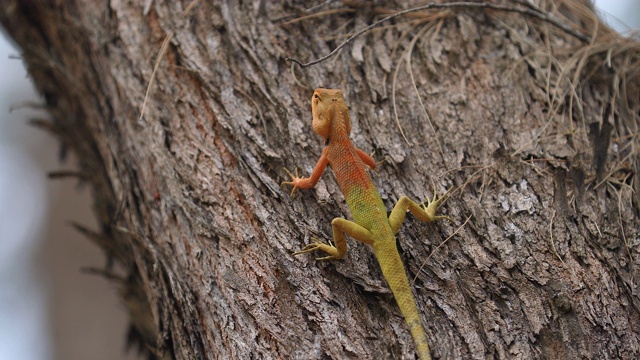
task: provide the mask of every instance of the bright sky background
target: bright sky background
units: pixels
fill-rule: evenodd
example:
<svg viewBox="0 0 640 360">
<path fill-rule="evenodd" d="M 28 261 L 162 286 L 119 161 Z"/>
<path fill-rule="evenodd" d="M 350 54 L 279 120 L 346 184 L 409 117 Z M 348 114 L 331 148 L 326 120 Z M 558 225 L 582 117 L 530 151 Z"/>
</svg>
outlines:
<svg viewBox="0 0 640 360">
<path fill-rule="evenodd" d="M 624 33 L 631 29 L 637 30 L 640 29 L 640 1 L 636 0 L 596 0 L 595 3 L 597 8 L 601 10 L 600 14 L 607 22 L 611 26 L 618 31 Z"/>
</svg>

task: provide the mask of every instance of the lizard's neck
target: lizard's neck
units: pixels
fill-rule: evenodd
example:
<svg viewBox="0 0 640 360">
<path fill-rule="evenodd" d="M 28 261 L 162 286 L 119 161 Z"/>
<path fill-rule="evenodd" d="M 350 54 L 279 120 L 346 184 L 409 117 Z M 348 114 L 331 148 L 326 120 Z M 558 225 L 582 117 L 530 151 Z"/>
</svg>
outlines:
<svg viewBox="0 0 640 360">
<path fill-rule="evenodd" d="M 335 117 L 331 123 L 330 140 L 342 141 L 349 138 L 349 134 L 346 127 L 345 120 L 339 111 L 335 113 Z"/>
</svg>

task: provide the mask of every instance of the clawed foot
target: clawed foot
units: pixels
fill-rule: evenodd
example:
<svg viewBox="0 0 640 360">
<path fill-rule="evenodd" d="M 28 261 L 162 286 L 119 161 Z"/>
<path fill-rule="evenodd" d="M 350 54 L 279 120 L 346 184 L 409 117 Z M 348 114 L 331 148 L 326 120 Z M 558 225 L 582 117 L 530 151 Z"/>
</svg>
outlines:
<svg viewBox="0 0 640 360">
<path fill-rule="evenodd" d="M 329 255 L 324 257 L 316 258 L 316 260 L 326 260 L 337 259 L 338 250 L 332 243 L 326 244 L 316 238 L 312 238 L 312 243 L 306 245 L 303 249 L 292 254 L 294 256 L 302 254 L 309 253 L 316 251 L 322 251 L 328 253 Z"/>
<path fill-rule="evenodd" d="M 436 211 L 442 201 L 444 201 L 453 188 L 453 187 L 448 190 L 445 194 L 438 198 L 435 186 L 433 186 L 433 199 L 430 199 L 427 195 L 426 201 L 420 204 L 420 205 L 424 210 L 427 214 L 429 218 L 434 219 L 431 221 L 435 221 L 441 219 L 446 219 L 450 221 L 454 221 L 448 216 L 440 216 L 436 215 Z"/>
<path fill-rule="evenodd" d="M 295 168 L 295 175 L 292 174 L 289 170 L 285 168 L 285 172 L 290 176 L 292 180 L 288 182 L 282 182 L 280 186 L 289 185 L 293 186 L 292 193 L 291 191 L 290 197 L 292 197 L 299 186 L 298 187 L 299 182 L 302 178 L 299 177 L 298 170 L 299 169 Z"/>
</svg>

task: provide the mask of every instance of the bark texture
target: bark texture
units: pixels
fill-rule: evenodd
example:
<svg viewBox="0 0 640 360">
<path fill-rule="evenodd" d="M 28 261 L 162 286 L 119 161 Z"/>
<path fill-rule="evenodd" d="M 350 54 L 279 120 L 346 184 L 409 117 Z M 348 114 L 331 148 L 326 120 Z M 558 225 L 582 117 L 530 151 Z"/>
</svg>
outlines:
<svg viewBox="0 0 640 360">
<path fill-rule="evenodd" d="M 640 227 L 638 220 L 638 43 L 612 34 L 582 1 L 540 1 L 539 7 L 594 40 L 588 44 L 543 21 L 520 14 L 476 8 L 439 9 L 400 17 L 350 43 L 335 57 L 303 71 L 284 60 L 288 56 L 311 60 L 327 54 L 348 35 L 392 12 L 412 6 L 403 2 L 334 2 L 305 12 L 305 2 L 235 1 L 182 1 L 50 1 L 0 0 L 0 22 L 18 45 L 52 118 L 35 122 L 60 138 L 62 145 L 78 154 L 80 178 L 92 186 L 100 229 L 85 232 L 103 248 L 109 259 L 104 271 L 114 279 L 131 314 L 132 334 L 154 358 L 321 359 L 414 359 L 414 344 L 370 249 L 352 241 L 345 261 L 316 262 L 312 256 L 291 257 L 314 236 L 330 240 L 332 218 L 350 215 L 330 170 L 316 187 L 291 197 L 279 184 L 287 179 L 284 169 L 298 167 L 305 176 L 311 172 L 324 144 L 311 130 L 310 97 L 315 87 L 342 88 L 351 110 L 354 143 L 385 161 L 373 178 L 390 209 L 402 194 L 418 199 L 456 187 L 440 212 L 455 219 L 426 225 L 408 217 L 397 239 L 410 277 L 416 277 L 414 291 L 435 359 L 640 358 L 638 278 Z M 145 104 L 145 96 L 163 40 L 169 43 L 162 55 Z M 510 6 L 533 9 L 514 1 Z"/>
</svg>

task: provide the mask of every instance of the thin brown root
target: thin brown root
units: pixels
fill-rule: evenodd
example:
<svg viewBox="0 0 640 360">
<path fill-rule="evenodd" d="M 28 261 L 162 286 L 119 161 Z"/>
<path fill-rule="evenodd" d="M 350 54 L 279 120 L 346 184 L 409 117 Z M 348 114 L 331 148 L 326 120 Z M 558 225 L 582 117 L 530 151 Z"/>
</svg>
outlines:
<svg viewBox="0 0 640 360">
<path fill-rule="evenodd" d="M 424 31 L 422 30 L 412 39 L 408 48 L 408 52 L 405 59 L 406 61 L 406 69 L 410 77 L 412 85 L 428 123 L 432 134 L 432 139 L 437 139 L 438 135 L 436 131 L 430 116 L 422 99 L 419 92 L 416 84 L 414 75 L 411 64 L 412 54 L 415 47 L 416 41 L 429 31 L 434 30 L 434 33 L 430 37 L 432 38 L 436 36 L 442 24 L 442 21 L 440 21 L 433 30 L 429 25 L 423 26 Z M 440 141 L 434 141 L 438 148 L 440 154 L 446 168 L 444 152 L 441 146 Z"/>
<path fill-rule="evenodd" d="M 356 11 L 353 9 L 331 9 L 320 12 L 316 13 L 295 18 L 279 24 L 281 26 L 285 26 L 297 23 L 306 20 L 313 18 L 325 16 L 335 14 L 349 13 L 353 13 Z"/>
<path fill-rule="evenodd" d="M 175 34 L 175 30 L 171 30 L 167 35 L 165 39 L 162 44 L 159 52 L 150 78 L 146 89 L 144 99 L 141 108 L 139 120 L 142 120 L 150 93 L 153 84 L 161 61 L 168 50 L 168 46 L 170 42 Z M 186 17 L 197 4 L 200 0 L 193 0 L 185 9 L 180 16 Z M 145 11 L 148 11 L 146 5 L 145 6 Z"/>
<path fill-rule="evenodd" d="M 554 254 L 563 265 L 566 269 L 567 265 L 566 264 L 560 256 L 557 251 L 553 234 L 553 225 L 556 215 L 556 210 L 554 209 L 552 213 L 552 215 L 551 219 L 549 223 L 549 236 L 551 244 L 552 249 Z"/>
<path fill-rule="evenodd" d="M 468 217 L 455 231 L 435 248 L 425 260 L 418 270 L 418 271 L 415 276 L 412 280 L 412 286 L 414 285 L 416 281 L 418 276 L 422 270 L 426 265 L 432 256 L 443 246 L 466 225 L 469 220 L 470 220 L 471 216 L 468 216 Z"/>
<path fill-rule="evenodd" d="M 261 110 L 260 111 L 260 107 L 252 97 L 240 88 L 236 86 L 234 86 L 234 90 L 238 91 L 238 92 L 242 95 L 250 102 L 251 102 L 254 107 L 258 113 L 263 129 L 265 136 L 265 141 L 268 145 L 269 142 L 267 128 L 265 119 Z"/>
<path fill-rule="evenodd" d="M 168 49 L 168 46 L 175 33 L 174 30 L 171 30 L 164 40 L 155 63 L 151 76 L 148 83 L 143 102 L 141 109 L 139 120 L 142 120 L 150 92 L 151 89 L 154 82 L 159 65 L 165 54 Z"/>
</svg>

